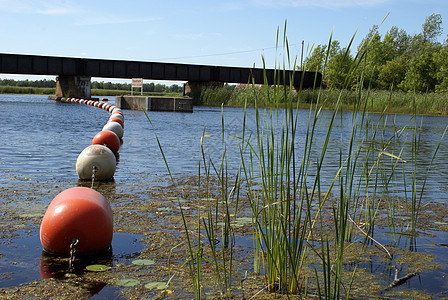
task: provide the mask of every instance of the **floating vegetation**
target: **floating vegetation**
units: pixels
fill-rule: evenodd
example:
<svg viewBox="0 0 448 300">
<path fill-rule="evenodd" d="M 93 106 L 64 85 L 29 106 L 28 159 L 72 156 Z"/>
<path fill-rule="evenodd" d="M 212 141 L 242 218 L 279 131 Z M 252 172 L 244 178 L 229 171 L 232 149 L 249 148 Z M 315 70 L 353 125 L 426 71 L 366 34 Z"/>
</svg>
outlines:
<svg viewBox="0 0 448 300">
<path fill-rule="evenodd" d="M 115 282 L 116 285 L 124 287 L 132 287 L 136 286 L 141 283 L 140 282 L 138 279 L 120 279 Z"/>
<path fill-rule="evenodd" d="M 133 259 L 132 264 L 142 266 L 146 266 L 155 264 L 155 261 L 150 259 L 136 259 L 138 260 L 134 260 Z"/>
<path fill-rule="evenodd" d="M 168 287 L 167 283 L 163 282 L 152 282 L 145 284 L 144 288 L 145 287 L 147 289 L 156 289 L 163 290 L 167 288 L 169 288 Z"/>
<path fill-rule="evenodd" d="M 97 264 L 93 264 L 95 265 L 90 265 L 86 266 L 86 270 L 94 272 L 102 272 L 110 270 L 112 268 L 109 266 Z"/>
</svg>

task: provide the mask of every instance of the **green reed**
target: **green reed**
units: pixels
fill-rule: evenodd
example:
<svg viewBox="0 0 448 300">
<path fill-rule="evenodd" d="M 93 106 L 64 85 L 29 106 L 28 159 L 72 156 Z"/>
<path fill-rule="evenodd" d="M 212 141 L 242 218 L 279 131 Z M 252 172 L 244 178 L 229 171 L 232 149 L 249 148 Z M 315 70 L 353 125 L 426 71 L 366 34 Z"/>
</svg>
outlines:
<svg viewBox="0 0 448 300">
<path fill-rule="evenodd" d="M 388 114 L 393 95 L 391 90 L 386 96 L 387 100 L 375 122 L 368 112 L 375 91 L 360 89 L 351 93 L 350 114 L 345 114 L 347 90 L 341 90 L 332 101 L 324 96 L 325 92 L 316 84 L 312 91 L 292 93 L 293 87 L 280 82 L 281 73 L 297 62 L 290 57 L 285 23 L 283 38 L 277 31 L 277 46 L 283 50 L 283 61 L 276 63 L 274 82 L 265 82 L 263 89 L 246 88 L 251 95 L 242 93 L 244 106 L 241 136 L 234 137 L 236 142 L 229 145 L 224 138 L 227 134 L 222 110 L 221 141 L 222 154 L 216 163 L 205 149 L 208 137 L 205 128 L 201 139 L 198 172 L 198 197 L 212 198 L 204 213 L 199 208 L 195 231 L 198 240 L 193 240 L 190 226 L 179 202 L 188 248 L 188 265 L 196 299 L 203 297 L 202 267 L 205 261 L 213 265 L 220 298 L 231 298 L 237 271 L 234 266 L 235 241 L 234 222 L 239 214 L 239 204 L 244 191 L 250 206 L 254 247 L 254 272 L 263 276 L 266 291 L 305 296 L 311 294 L 319 298 L 334 299 L 343 297 L 350 298 L 352 285 L 357 269 L 352 270 L 348 280 L 344 272 L 344 256 L 351 242 L 376 243 L 394 260 L 389 251 L 374 238 L 377 215 L 382 212 L 387 214 L 387 224 L 393 234 L 400 234 L 409 228 L 416 229 L 428 173 L 439 149 L 443 136 L 435 150 L 423 181 L 418 181 L 417 157 L 420 143 L 420 127 L 415 123 L 416 113 L 403 128 L 399 128 Z M 306 125 L 306 133 L 302 141 L 298 139 L 299 111 L 300 103 L 307 100 L 312 92 Z M 351 82 L 353 74 L 361 74 L 358 86 L 364 87 L 362 70 L 366 51 L 356 55 L 345 82 Z M 237 145 L 241 153 L 238 170 L 233 173 L 228 170 L 227 148 Z M 255 109 L 255 127 L 248 135 L 246 125 L 246 104 L 253 101 Z M 337 165 L 330 168 L 325 164 L 330 148 L 337 156 Z M 329 105 L 333 108 L 324 128 L 322 109 Z M 350 119 L 350 130 L 348 134 L 343 129 L 347 122 L 346 118 Z M 406 175 L 409 164 L 413 169 L 411 179 Z M 404 190 L 405 205 L 400 205 L 403 196 L 398 192 Z M 391 123 L 394 132 L 391 136 L 387 128 Z M 160 143 L 157 139 L 168 170 L 168 165 Z M 340 135 L 339 141 L 335 147 L 334 137 Z M 352 42 L 345 50 L 347 57 Z M 414 112 L 418 108 L 414 102 Z M 218 188 L 212 186 L 217 182 Z"/>
</svg>

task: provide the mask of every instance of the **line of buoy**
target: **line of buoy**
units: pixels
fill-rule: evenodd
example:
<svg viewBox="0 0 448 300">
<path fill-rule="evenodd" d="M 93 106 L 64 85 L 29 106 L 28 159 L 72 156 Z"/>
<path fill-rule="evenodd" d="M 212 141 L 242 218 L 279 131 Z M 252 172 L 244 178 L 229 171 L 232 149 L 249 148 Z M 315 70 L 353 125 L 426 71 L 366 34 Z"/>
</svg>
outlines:
<svg viewBox="0 0 448 300">
<path fill-rule="evenodd" d="M 51 202 L 42 220 L 40 228 L 40 238 L 44 251 L 50 254 L 68 256 L 72 259 L 73 249 L 76 245 L 76 253 L 83 255 L 97 254 L 109 250 L 112 241 L 113 231 L 113 217 L 112 210 L 108 201 L 102 194 L 90 188 L 82 187 L 73 187 L 59 193 Z M 93 137 L 92 144 L 84 149 L 80 154 L 76 162 L 76 171 L 81 180 L 92 180 L 107 181 L 112 179 L 115 173 L 118 156 L 118 151 L 123 142 L 124 115 L 119 107 L 98 101 L 73 98 L 58 99 L 58 101 L 84 104 L 103 109 L 112 114 L 101 131 Z"/>
</svg>

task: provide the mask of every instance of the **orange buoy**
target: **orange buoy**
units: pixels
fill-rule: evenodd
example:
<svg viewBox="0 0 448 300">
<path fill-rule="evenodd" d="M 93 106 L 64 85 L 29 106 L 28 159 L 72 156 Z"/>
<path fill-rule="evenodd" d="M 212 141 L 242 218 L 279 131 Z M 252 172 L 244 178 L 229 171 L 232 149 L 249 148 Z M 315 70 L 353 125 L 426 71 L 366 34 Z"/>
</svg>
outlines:
<svg viewBox="0 0 448 300">
<path fill-rule="evenodd" d="M 92 145 L 96 145 L 96 144 L 100 145 L 104 145 L 110 149 L 114 154 L 119 151 L 120 145 L 120 140 L 118 136 L 113 132 L 108 130 L 104 130 L 99 132 L 98 132 L 94 137 L 92 141 Z"/>
<path fill-rule="evenodd" d="M 61 255 L 69 255 L 71 241 L 76 238 L 79 241 L 76 247 L 76 252 L 81 255 L 91 255 L 107 251 L 109 249 L 113 235 L 113 216 L 111 207 L 106 198 L 98 192 L 92 189 L 84 187 L 74 187 L 63 191 L 56 196 L 51 202 L 42 220 L 40 228 L 40 241 L 45 251 L 52 254 Z"/>
<path fill-rule="evenodd" d="M 107 123 L 111 122 L 115 122 L 119 123 L 124 129 L 124 122 L 119 118 L 115 118 L 115 117 L 113 118 L 109 118 L 109 121 L 108 119 Z"/>
<path fill-rule="evenodd" d="M 105 105 L 107 106 L 103 106 L 103 109 L 107 111 L 108 111 L 111 106 L 110 104 Z"/>
<path fill-rule="evenodd" d="M 102 98 L 102 101 L 108 101 L 108 98 Z"/>
</svg>

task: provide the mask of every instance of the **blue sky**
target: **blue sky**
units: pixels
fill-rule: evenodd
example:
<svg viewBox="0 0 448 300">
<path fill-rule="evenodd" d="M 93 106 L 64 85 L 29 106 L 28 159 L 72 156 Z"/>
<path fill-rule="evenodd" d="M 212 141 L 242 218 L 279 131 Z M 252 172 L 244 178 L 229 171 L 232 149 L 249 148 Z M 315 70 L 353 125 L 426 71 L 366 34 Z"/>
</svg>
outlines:
<svg viewBox="0 0 448 300">
<path fill-rule="evenodd" d="M 305 44 L 305 50 L 313 45 L 326 44 L 333 30 L 333 38 L 345 46 L 356 31 L 355 46 L 357 46 L 373 25 L 379 24 L 389 15 L 379 29 L 382 36 L 394 25 L 410 34 L 418 34 L 426 17 L 433 13 L 441 14 L 444 22 L 442 41 L 446 39 L 448 31 L 448 0 L 236 0 L 166 1 L 64 0 L 0 0 L 0 27 L 2 31 L 0 39 L 0 53 L 12 53 L 114 59 L 171 62 L 232 66 L 261 66 L 261 56 L 265 57 L 268 67 L 272 67 L 280 55 L 275 52 L 276 32 L 279 26 L 282 30 L 287 20 L 287 34 L 292 55 L 300 56 L 302 39 Z M 0 78 L 13 78 L 13 76 L 0 74 Z"/>
</svg>

